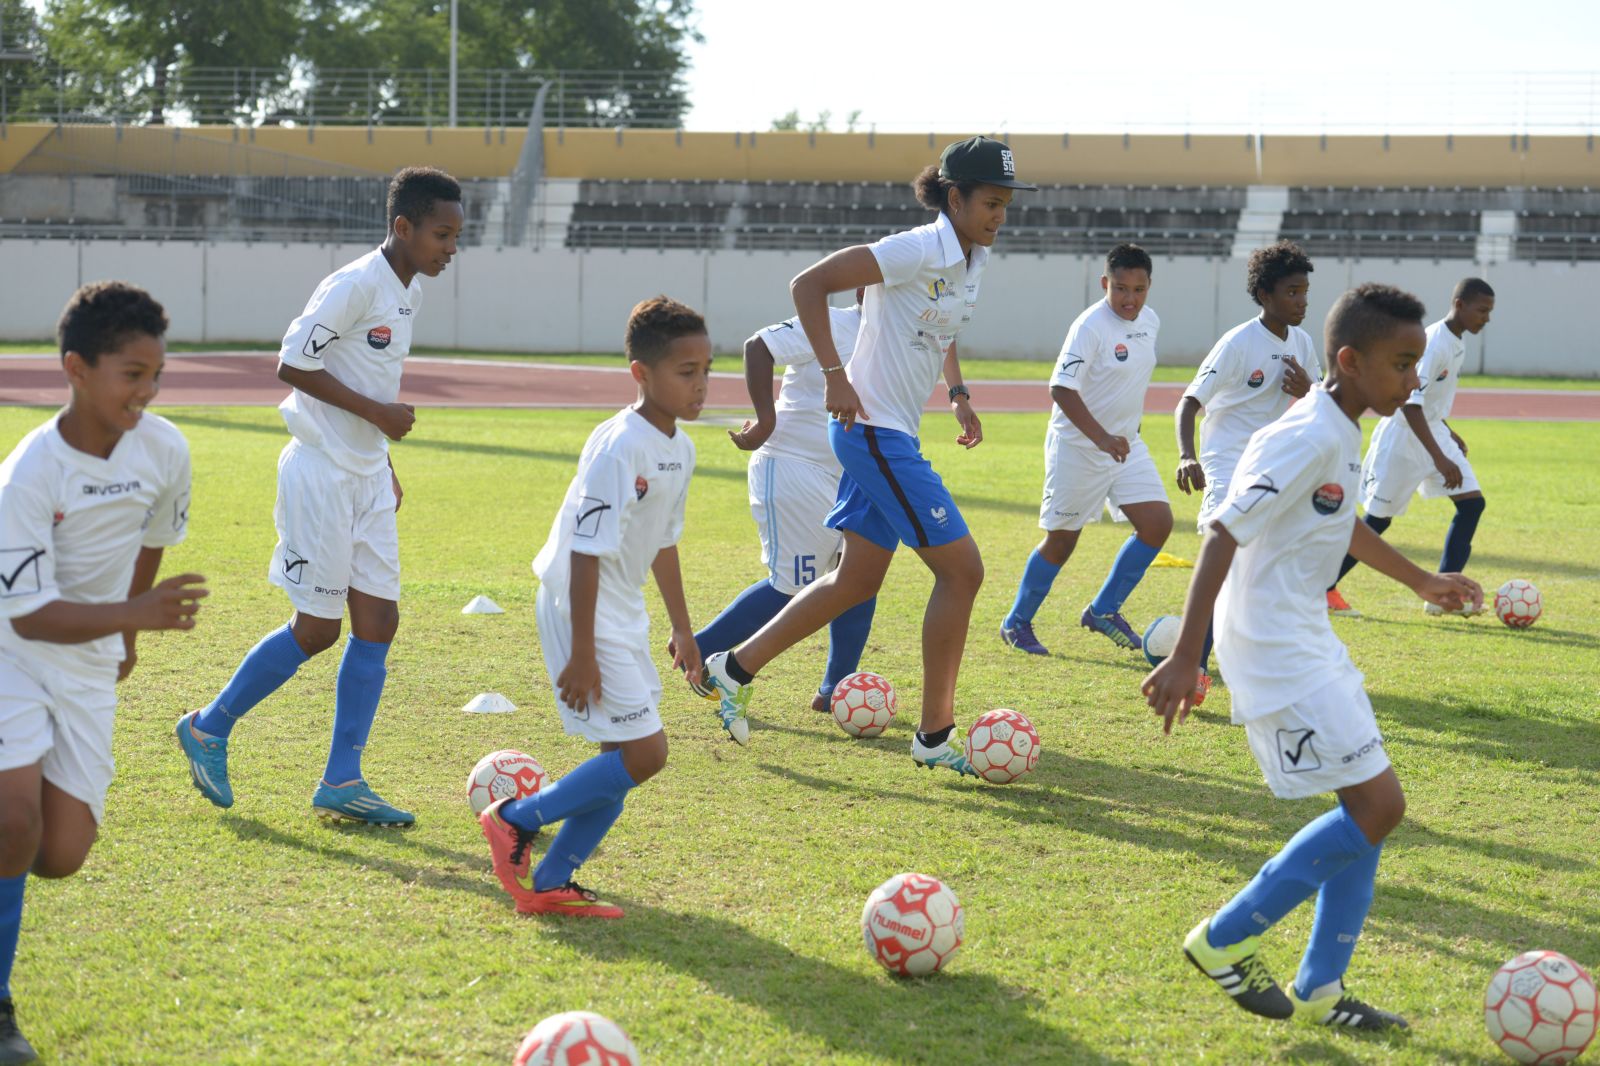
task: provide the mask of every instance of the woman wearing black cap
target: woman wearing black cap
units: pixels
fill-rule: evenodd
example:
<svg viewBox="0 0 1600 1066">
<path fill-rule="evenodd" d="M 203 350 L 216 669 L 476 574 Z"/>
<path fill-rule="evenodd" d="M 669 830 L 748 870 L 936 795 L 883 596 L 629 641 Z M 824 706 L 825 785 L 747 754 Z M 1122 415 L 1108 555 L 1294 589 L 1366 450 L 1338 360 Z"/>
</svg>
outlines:
<svg viewBox="0 0 1600 1066">
<path fill-rule="evenodd" d="M 937 167 L 929 165 L 913 183 L 920 203 L 940 214 L 930 224 L 836 252 L 799 274 L 790 285 L 799 320 L 826 378 L 825 406 L 832 416 L 830 442 L 845 471 L 828 525 L 845 533 L 839 566 L 801 591 L 776 617 L 741 647 L 706 660 L 706 680 L 717 689 L 724 726 L 740 736 L 754 674 L 773 658 L 853 606 L 875 595 L 901 542 L 915 550 L 936 577 L 923 629 L 924 684 L 921 725 L 911 748 L 916 764 L 974 774 L 959 746 L 950 745 L 955 685 L 972 607 L 984 575 L 980 553 L 950 493 L 919 450 L 920 413 L 942 371 L 961 432 L 956 442 L 972 449 L 983 440 L 981 427 L 960 374 L 954 339 L 972 316 L 988 254 L 1015 190 L 1036 187 L 1017 180 L 1012 152 L 1003 142 L 977 137 L 947 146 Z M 846 373 L 831 336 L 827 297 L 866 287 L 860 333 Z"/>
</svg>

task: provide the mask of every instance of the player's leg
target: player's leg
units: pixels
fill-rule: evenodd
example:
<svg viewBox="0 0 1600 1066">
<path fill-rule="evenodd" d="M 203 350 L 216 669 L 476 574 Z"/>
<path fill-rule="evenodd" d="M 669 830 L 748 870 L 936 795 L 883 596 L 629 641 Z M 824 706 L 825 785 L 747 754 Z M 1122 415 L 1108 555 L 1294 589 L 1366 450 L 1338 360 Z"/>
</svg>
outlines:
<svg viewBox="0 0 1600 1066">
<path fill-rule="evenodd" d="M 1136 530 L 1121 546 L 1100 590 L 1082 614 L 1079 624 L 1103 634 L 1120 646 L 1136 650 L 1142 646 L 1138 635 L 1121 614 L 1121 609 L 1170 536 L 1173 520 L 1163 484 L 1145 443 L 1136 439 L 1126 460 L 1114 473 L 1109 493 L 1111 502 L 1122 510 Z"/>
<path fill-rule="evenodd" d="M 33 1062 L 35 1053 L 17 1026 L 10 987 L 10 979 L 20 932 L 26 879 L 37 854 L 42 833 L 42 767 L 37 759 L 30 764 L 0 769 L 0 1062 Z M 0 736 L 16 745 L 19 723 L 14 720 L 0 723 Z M 0 746 L 0 759 L 12 755 Z"/>
<path fill-rule="evenodd" d="M 1472 551 L 1472 542 L 1480 519 L 1486 507 L 1486 502 L 1482 492 L 1475 490 L 1451 496 L 1456 512 L 1448 531 L 1440 564 L 1440 572 L 1451 573 L 1464 571 Z"/>
<path fill-rule="evenodd" d="M 1363 458 L 1361 500 L 1365 524 L 1382 537 L 1395 518 L 1404 514 L 1410 499 L 1433 467 L 1431 460 L 1416 442 L 1410 428 L 1401 420 L 1392 418 L 1381 424 Z M 1337 587 L 1358 561 L 1347 553 L 1342 562 L 1336 582 L 1327 591 L 1327 603 L 1330 614 L 1359 619 L 1362 613 L 1350 606 Z"/>
<path fill-rule="evenodd" d="M 954 701 L 956 684 L 970 622 L 972 608 L 984 577 L 984 565 L 975 541 L 968 533 L 954 542 L 916 550 L 934 576 L 934 586 L 925 612 L 922 635 L 923 675 L 922 713 L 912 748 L 913 760 L 920 766 L 947 766 L 962 773 L 973 773 L 962 754 L 950 746 L 949 739 L 954 730 Z"/>
<path fill-rule="evenodd" d="M 1038 523 L 1045 536 L 1027 558 L 1012 607 L 1000 626 L 1001 641 L 1026 653 L 1041 656 L 1050 654 L 1033 630 L 1033 622 L 1061 569 L 1068 562 L 1091 511 L 1097 512 L 1109 486 L 1109 471 L 1101 468 L 1093 456 L 1059 442 L 1054 435 L 1047 435 L 1045 446 L 1045 475 Z"/>
<path fill-rule="evenodd" d="M 1050 654 L 1034 633 L 1032 623 L 1059 573 L 1074 551 L 1082 529 L 1045 528 L 1044 537 L 1031 553 L 1026 563 L 1012 607 L 1001 625 L 1001 637 L 1004 642 L 1027 653 L 1041 656 Z"/>
<path fill-rule="evenodd" d="M 828 701 L 834 688 L 846 677 L 857 672 L 870 633 L 877 600 L 873 597 L 847 610 L 829 623 L 829 648 L 822 682 L 818 695 L 813 701 L 813 710 L 826 713 L 829 709 Z"/>
<path fill-rule="evenodd" d="M 772 619 L 811 578 L 803 579 L 803 553 L 788 550 L 790 536 L 804 536 L 803 528 L 791 528 L 784 502 L 798 487 L 804 490 L 803 472 L 795 468 L 813 465 L 788 462 L 773 457 L 756 455 L 748 463 L 747 480 L 749 501 L 769 575 L 747 587 L 695 636 L 702 657 L 725 651 L 745 641 Z M 821 510 L 811 518 L 818 526 L 834 499 L 831 485 Z"/>
</svg>

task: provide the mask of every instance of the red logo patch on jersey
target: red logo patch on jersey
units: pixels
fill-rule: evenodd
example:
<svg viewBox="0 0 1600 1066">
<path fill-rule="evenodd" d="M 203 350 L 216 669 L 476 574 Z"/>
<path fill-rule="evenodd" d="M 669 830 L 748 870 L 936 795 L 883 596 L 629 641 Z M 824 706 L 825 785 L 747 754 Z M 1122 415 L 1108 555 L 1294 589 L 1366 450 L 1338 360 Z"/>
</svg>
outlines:
<svg viewBox="0 0 1600 1066">
<path fill-rule="evenodd" d="M 65 516 L 62 511 L 55 511 L 53 515 L 53 527 L 58 526 L 63 522 Z"/>
<path fill-rule="evenodd" d="M 1247 380 L 1248 387 L 1253 388 L 1258 388 L 1264 383 L 1265 377 L 1264 372 L 1258 368 L 1252 372 Z"/>
<path fill-rule="evenodd" d="M 1450 371 L 1448 367 L 1444 367 L 1435 380 L 1438 381 L 1442 381 L 1448 378 Z"/>
<path fill-rule="evenodd" d="M 381 350 L 388 347 L 392 338 L 392 332 L 388 326 L 378 326 L 369 330 L 367 334 L 368 345 L 375 349 Z"/>
<path fill-rule="evenodd" d="M 1330 515 L 1336 512 L 1341 507 L 1344 500 L 1344 489 L 1337 483 L 1326 483 L 1314 491 L 1312 498 L 1312 505 L 1319 514 Z"/>
<path fill-rule="evenodd" d="M 649 482 L 642 476 L 636 476 L 635 485 L 636 499 L 641 500 L 646 496 L 649 488 Z"/>
<path fill-rule="evenodd" d="M 1115 345 L 1113 354 L 1117 361 L 1124 362 L 1128 359 L 1129 351 L 1125 344 L 1119 343 Z"/>
</svg>

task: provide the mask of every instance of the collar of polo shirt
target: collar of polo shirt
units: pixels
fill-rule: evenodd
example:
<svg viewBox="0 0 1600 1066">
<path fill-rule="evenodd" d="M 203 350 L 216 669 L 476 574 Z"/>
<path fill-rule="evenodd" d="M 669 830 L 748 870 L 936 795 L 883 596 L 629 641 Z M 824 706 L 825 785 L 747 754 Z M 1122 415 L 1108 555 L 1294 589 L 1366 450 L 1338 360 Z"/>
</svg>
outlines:
<svg viewBox="0 0 1600 1066">
<path fill-rule="evenodd" d="M 946 214 L 942 210 L 934 223 L 944 257 L 939 266 L 949 266 L 962 261 L 967 257 L 962 251 L 958 234 Z M 973 251 L 977 252 L 982 246 L 974 244 Z M 986 256 L 988 249 L 983 249 Z"/>
</svg>

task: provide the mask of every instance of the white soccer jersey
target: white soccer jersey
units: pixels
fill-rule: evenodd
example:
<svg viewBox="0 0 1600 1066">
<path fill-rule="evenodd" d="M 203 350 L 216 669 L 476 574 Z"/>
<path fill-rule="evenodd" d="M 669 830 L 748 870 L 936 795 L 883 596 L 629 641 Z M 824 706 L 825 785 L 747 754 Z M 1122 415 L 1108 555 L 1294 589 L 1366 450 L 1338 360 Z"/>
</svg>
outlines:
<svg viewBox="0 0 1600 1066">
<path fill-rule="evenodd" d="M 547 540 L 532 566 L 562 616 L 570 620 L 570 555 L 575 551 L 600 559 L 600 576 L 595 623 L 596 637 L 637 645 L 648 638 L 649 619 L 641 590 L 658 551 L 676 544 L 682 534 L 686 498 L 695 463 L 695 447 L 681 426 L 669 438 L 631 408 L 624 409 L 593 430 L 580 455 L 577 473 L 554 520 Z"/>
<path fill-rule="evenodd" d="M 819 465 L 838 474 L 843 471 L 828 442 L 828 424 L 830 417 L 825 406 L 825 376 L 817 363 L 809 341 L 795 317 L 765 328 L 759 335 L 777 364 L 786 366 L 776 407 L 777 421 L 774 431 L 755 453 L 760 456 L 796 459 Z M 856 344 L 862 313 L 860 307 L 830 308 L 830 325 L 835 348 L 847 366 Z"/>
<path fill-rule="evenodd" d="M 1306 699 L 1309 694 L 1359 672 L 1330 626 L 1324 590 L 1333 584 L 1351 541 L 1359 486 L 1361 430 L 1319 386 L 1281 418 L 1253 434 L 1237 467 L 1231 492 L 1215 519 L 1240 545 L 1217 600 L 1214 615 L 1218 655 L 1231 695 L 1234 722 L 1247 722 Z"/>
<path fill-rule="evenodd" d="M 58 600 L 91 605 L 126 601 L 139 548 L 163 548 L 183 541 L 187 528 L 191 469 L 187 442 L 179 430 L 166 419 L 145 411 L 134 428 L 121 436 L 108 459 L 75 450 L 60 434 L 56 417 L 27 434 L 0 467 L 0 620 L 0 653 L 12 657 L 25 672 L 72 668 L 74 663 L 120 662 L 126 654 L 121 633 L 80 644 L 52 644 L 18 637 L 9 622 Z"/>
<path fill-rule="evenodd" d="M 866 424 L 918 436 L 922 411 L 940 375 L 948 345 L 972 317 L 989 249 L 973 244 L 969 264 L 949 219 L 941 212 L 936 222 L 891 235 L 869 246 L 884 277 L 883 283 L 867 287 L 856 349 L 847 373 L 867 414 Z"/>
<path fill-rule="evenodd" d="M 279 354 L 280 362 L 307 371 L 326 370 L 343 385 L 382 404 L 393 403 L 398 399 L 404 360 L 411 346 L 414 314 L 421 301 L 421 278 L 413 278 L 409 287 L 403 285 L 379 248 L 325 277 L 286 334 Z M 320 451 L 339 466 L 356 474 L 371 474 L 386 467 L 389 441 L 376 426 L 348 412 L 315 399 L 295 389 L 279 406 L 288 429 L 301 443 Z"/>
<path fill-rule="evenodd" d="M 1437 423 L 1449 417 L 1458 386 L 1460 372 L 1465 358 L 1466 348 L 1464 338 L 1456 336 L 1442 320 L 1431 324 L 1426 331 L 1426 346 L 1418 367 L 1419 385 L 1407 402 L 1420 405 L 1428 422 Z M 1403 423 L 1404 418 L 1397 413 Z"/>
<path fill-rule="evenodd" d="M 1311 336 L 1299 327 L 1289 326 L 1287 340 L 1280 340 L 1257 317 L 1230 330 L 1221 337 L 1201 365 L 1193 382 L 1186 389 L 1183 396 L 1195 398 L 1204 408 L 1205 415 L 1200 432 L 1201 463 L 1208 479 L 1217 476 L 1227 479 L 1232 467 L 1215 474 L 1210 465 L 1222 460 L 1236 461 L 1254 431 L 1280 418 L 1296 399 L 1282 390 L 1285 360 L 1291 357 L 1307 372 L 1314 385 L 1324 376 Z"/>
<path fill-rule="evenodd" d="M 1086 407 L 1108 433 L 1133 440 L 1137 435 L 1145 397 L 1157 359 L 1156 350 L 1159 316 L 1146 305 L 1134 321 L 1123 320 L 1104 299 L 1082 312 L 1068 329 L 1050 384 L 1078 391 Z M 1093 444 L 1074 426 L 1057 404 L 1053 405 L 1050 428 L 1064 444 L 1094 448 Z"/>
</svg>

